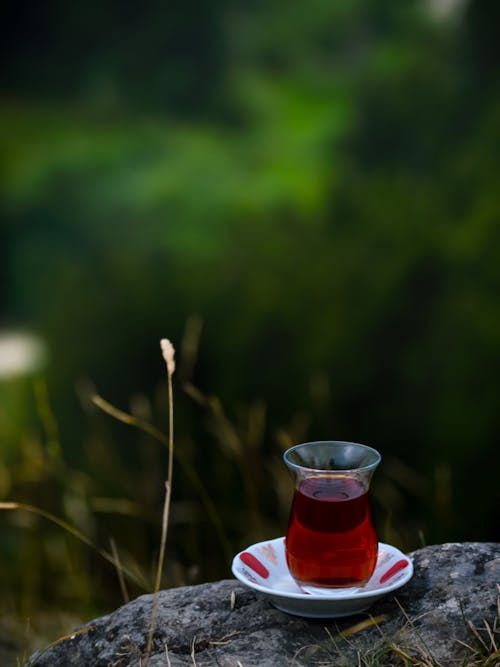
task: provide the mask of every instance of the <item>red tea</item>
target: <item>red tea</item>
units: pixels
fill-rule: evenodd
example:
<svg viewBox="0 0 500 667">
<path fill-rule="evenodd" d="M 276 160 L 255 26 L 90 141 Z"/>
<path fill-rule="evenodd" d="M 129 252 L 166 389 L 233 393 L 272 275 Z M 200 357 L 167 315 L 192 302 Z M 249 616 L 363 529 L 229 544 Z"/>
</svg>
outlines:
<svg viewBox="0 0 500 667">
<path fill-rule="evenodd" d="M 286 554 L 288 567 L 293 577 L 301 584 L 325 587 L 348 587 L 361 585 L 369 579 L 376 565 L 378 546 L 378 540 L 372 523 L 367 491 L 361 482 L 354 478 L 341 475 L 335 476 L 320 476 L 304 479 L 295 491 L 286 538 Z"/>
</svg>

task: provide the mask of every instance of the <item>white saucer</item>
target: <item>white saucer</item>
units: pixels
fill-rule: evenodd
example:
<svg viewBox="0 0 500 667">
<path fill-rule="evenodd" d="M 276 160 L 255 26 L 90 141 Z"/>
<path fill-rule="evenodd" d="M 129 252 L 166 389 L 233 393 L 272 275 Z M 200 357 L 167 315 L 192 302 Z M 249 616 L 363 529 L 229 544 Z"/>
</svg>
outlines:
<svg viewBox="0 0 500 667">
<path fill-rule="evenodd" d="M 409 581 L 413 574 L 413 566 L 411 560 L 395 547 L 380 542 L 377 563 L 374 573 L 365 586 L 357 588 L 343 589 L 325 589 L 319 593 L 307 592 L 296 583 L 289 573 L 285 557 L 284 536 L 270 541 L 260 542 L 249 547 L 235 556 L 232 563 L 232 572 L 242 583 L 264 594 L 274 606 L 283 611 L 300 616 L 320 618 L 350 616 L 366 610 L 377 600 L 388 593 L 397 589 Z"/>
</svg>

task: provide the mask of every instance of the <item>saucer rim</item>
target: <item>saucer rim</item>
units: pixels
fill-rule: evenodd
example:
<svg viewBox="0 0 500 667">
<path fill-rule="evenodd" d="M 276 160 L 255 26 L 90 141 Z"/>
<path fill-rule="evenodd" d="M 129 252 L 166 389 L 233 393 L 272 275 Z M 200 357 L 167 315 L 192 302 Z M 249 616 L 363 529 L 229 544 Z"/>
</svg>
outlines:
<svg viewBox="0 0 500 667">
<path fill-rule="evenodd" d="M 278 588 L 269 588 L 245 579 L 236 568 L 240 556 L 251 549 L 284 541 L 285 535 L 271 540 L 265 540 L 250 545 L 236 554 L 233 559 L 231 569 L 234 576 L 243 584 L 251 588 L 270 596 L 307 601 L 342 602 L 367 599 L 380 597 L 400 588 L 408 582 L 412 577 L 414 573 L 413 561 L 411 557 L 401 551 L 396 547 L 387 543 L 379 542 L 378 545 L 379 549 L 385 547 L 392 549 L 399 553 L 401 557 L 406 559 L 409 563 L 402 577 L 388 586 L 383 586 L 366 591 L 362 591 L 348 595 L 339 596 L 334 594 L 344 589 L 331 589 L 335 592 L 330 595 L 325 592 L 320 594 L 306 593 L 297 593 L 282 591 Z"/>
</svg>

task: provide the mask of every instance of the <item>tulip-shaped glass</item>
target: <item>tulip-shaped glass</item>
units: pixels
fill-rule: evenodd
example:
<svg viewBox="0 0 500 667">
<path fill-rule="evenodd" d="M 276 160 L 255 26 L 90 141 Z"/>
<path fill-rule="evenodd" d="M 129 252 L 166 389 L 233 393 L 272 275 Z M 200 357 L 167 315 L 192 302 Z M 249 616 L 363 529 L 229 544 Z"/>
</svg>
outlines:
<svg viewBox="0 0 500 667">
<path fill-rule="evenodd" d="M 373 525 L 368 494 L 372 476 L 382 457 L 375 449 L 361 444 L 339 441 L 320 441 L 297 445 L 284 452 L 284 461 L 295 477 L 295 488 L 286 537 L 286 557 L 289 570 L 296 582 L 312 593 L 315 589 L 361 587 L 368 581 L 375 568 L 378 550 L 378 539 Z"/>
</svg>

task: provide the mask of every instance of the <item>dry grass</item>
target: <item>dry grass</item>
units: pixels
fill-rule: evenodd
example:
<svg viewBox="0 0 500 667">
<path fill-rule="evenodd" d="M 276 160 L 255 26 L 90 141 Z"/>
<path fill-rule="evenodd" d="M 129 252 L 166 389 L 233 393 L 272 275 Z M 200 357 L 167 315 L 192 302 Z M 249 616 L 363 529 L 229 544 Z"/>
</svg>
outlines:
<svg viewBox="0 0 500 667">
<path fill-rule="evenodd" d="M 169 426 L 168 447 L 168 457 L 167 478 L 165 484 L 165 497 L 162 518 L 161 536 L 160 549 L 155 582 L 150 626 L 144 662 L 144 667 L 148 667 L 147 666 L 153 645 L 154 632 L 156 628 L 158 608 L 158 594 L 160 590 L 168 532 L 172 489 L 173 469 L 174 439 L 173 414 L 173 400 L 172 377 L 175 370 L 175 364 L 174 357 L 175 351 L 171 343 L 168 339 L 163 339 L 161 342 L 162 353 L 167 367 L 168 385 Z"/>
<path fill-rule="evenodd" d="M 470 636 L 467 642 L 457 640 L 457 652 L 462 656 L 441 662 L 433 654 L 423 639 L 411 618 L 402 609 L 406 623 L 402 630 L 414 638 L 403 643 L 396 637 L 387 637 L 379 625 L 384 622 L 384 617 L 370 618 L 343 631 L 334 636 L 327 630 L 329 637 L 328 642 L 322 643 L 320 648 L 329 655 L 326 660 L 316 662 L 317 667 L 332 667 L 339 664 L 339 660 L 345 660 L 345 667 L 448 667 L 452 664 L 456 667 L 500 667 L 500 586 L 498 585 L 497 612 L 492 622 L 484 619 L 482 627 L 477 627 L 470 621 L 466 621 Z M 355 635 L 372 626 L 378 628 L 381 638 L 379 642 L 371 642 L 369 647 L 353 639 Z"/>
<path fill-rule="evenodd" d="M 205 511 L 230 558 L 231 550 L 221 519 L 200 478 L 181 453 L 174 450 L 172 377 L 175 369 L 171 344 L 166 352 L 162 345 L 168 376 L 168 437 L 149 423 L 118 409 L 97 395 L 92 397 L 93 403 L 115 419 L 144 431 L 168 449 L 168 461 L 161 529 L 160 547 L 153 590 L 154 594 L 150 624 L 145 654 L 141 658 L 141 667 L 147 667 L 152 650 L 158 610 L 158 594 L 162 583 L 172 492 L 172 482 L 174 454 L 203 501 Z M 384 635 L 380 627 L 385 617 L 371 618 L 353 626 L 335 636 L 330 635 L 327 648 L 323 643 L 319 649 L 327 653 L 328 659 L 320 664 L 326 666 L 336 664 L 348 651 L 355 654 L 357 667 L 382 667 L 386 665 L 414 665 L 418 667 L 445 667 L 432 656 L 410 618 L 406 616 L 407 626 L 418 640 L 409 645 L 397 643 Z M 192 398 L 207 410 L 212 420 L 213 430 L 226 455 L 236 463 L 239 469 L 249 504 L 249 513 L 254 532 L 260 530 L 260 515 L 254 477 L 247 464 L 246 453 L 258 451 L 263 436 L 266 411 L 262 405 L 255 405 L 248 421 L 248 430 L 244 433 L 228 419 L 218 398 L 204 395 L 187 380 L 183 387 Z M 111 552 L 102 549 L 83 533 L 68 522 L 48 512 L 28 504 L 13 502 L 2 502 L 0 509 L 22 511 L 38 515 L 52 522 L 87 546 L 94 550 L 115 567 L 124 600 L 128 600 L 126 577 L 148 591 L 148 583 L 122 564 L 115 544 L 111 540 Z M 457 665 L 461 667 L 500 667 L 499 631 L 500 619 L 500 595 L 497 616 L 493 622 L 483 621 L 484 625 L 478 628 L 469 622 L 470 641 L 461 643 L 466 655 Z M 372 625 L 379 629 L 381 641 L 368 649 L 356 650 L 355 636 Z M 57 429 L 46 415 L 47 431 L 52 432 L 52 441 L 57 442 Z M 299 659 L 316 647 L 305 647 L 297 654 L 292 664 L 300 665 Z M 71 633 L 52 643 L 48 649 L 77 634 Z M 194 638 L 191 653 L 192 664 L 196 666 Z M 165 645 L 166 666 L 170 664 L 168 649 Z M 28 661 L 25 655 L 23 664 L 28 667 L 37 663 Z"/>
</svg>

